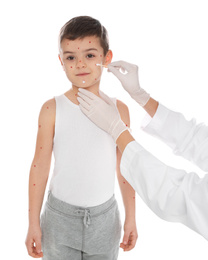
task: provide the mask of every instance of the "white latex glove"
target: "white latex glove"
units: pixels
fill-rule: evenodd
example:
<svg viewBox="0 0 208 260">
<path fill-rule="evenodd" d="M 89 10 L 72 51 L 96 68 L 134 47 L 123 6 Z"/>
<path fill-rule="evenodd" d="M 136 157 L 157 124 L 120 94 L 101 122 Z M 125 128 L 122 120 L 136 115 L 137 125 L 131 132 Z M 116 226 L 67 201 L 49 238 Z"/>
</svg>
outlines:
<svg viewBox="0 0 208 260">
<path fill-rule="evenodd" d="M 142 106 L 144 106 L 148 101 L 150 97 L 150 96 L 145 90 L 140 87 L 138 76 L 138 66 L 128 63 L 124 61 L 118 61 L 112 63 L 108 65 L 108 71 L 112 72 L 120 81 L 125 90 L 127 91 L 134 100 Z"/>
<path fill-rule="evenodd" d="M 123 132 L 128 129 L 127 127 L 121 119 L 120 116 L 119 112 L 116 106 L 109 97 L 102 92 L 100 91 L 99 93 L 102 98 L 99 97 L 87 90 L 79 88 L 78 96 L 77 100 L 78 100 L 80 104 L 79 106 L 83 113 L 94 123 L 103 130 L 110 134 L 113 138 L 115 142 L 122 132 Z"/>
</svg>

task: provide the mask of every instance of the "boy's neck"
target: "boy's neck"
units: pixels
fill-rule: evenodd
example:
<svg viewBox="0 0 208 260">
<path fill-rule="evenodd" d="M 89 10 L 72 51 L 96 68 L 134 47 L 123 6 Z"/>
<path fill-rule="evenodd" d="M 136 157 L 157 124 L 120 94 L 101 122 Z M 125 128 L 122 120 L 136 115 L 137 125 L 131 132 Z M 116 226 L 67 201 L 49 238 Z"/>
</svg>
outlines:
<svg viewBox="0 0 208 260">
<path fill-rule="evenodd" d="M 72 102 L 77 105 L 79 105 L 79 103 L 77 99 L 78 93 L 78 87 L 77 87 L 73 85 L 72 86 L 66 93 L 64 93 L 67 98 Z M 98 96 L 99 96 L 99 84 L 91 86 L 87 88 L 85 88 L 85 89 L 93 93 Z"/>
<path fill-rule="evenodd" d="M 88 87 L 85 88 L 85 89 L 95 94 L 95 95 L 99 95 L 99 85 L 98 84 Z M 75 95 L 76 94 L 78 93 L 78 89 L 80 89 L 76 86 L 72 85 L 71 91 L 73 91 Z"/>
</svg>

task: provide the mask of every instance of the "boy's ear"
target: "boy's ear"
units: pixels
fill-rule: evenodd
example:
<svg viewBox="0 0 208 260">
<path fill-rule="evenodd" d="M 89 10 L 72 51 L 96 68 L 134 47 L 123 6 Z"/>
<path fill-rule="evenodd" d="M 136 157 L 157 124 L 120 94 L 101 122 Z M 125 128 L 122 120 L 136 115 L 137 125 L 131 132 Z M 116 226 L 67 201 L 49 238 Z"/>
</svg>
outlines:
<svg viewBox="0 0 208 260">
<path fill-rule="evenodd" d="M 58 57 L 60 61 L 63 68 L 64 71 L 64 68 L 62 60 L 60 56 L 60 54 L 58 54 Z"/>
<path fill-rule="evenodd" d="M 104 66 L 105 65 L 107 65 L 111 63 L 113 56 L 113 54 L 111 50 L 109 50 L 106 55 L 105 58 Z"/>
</svg>

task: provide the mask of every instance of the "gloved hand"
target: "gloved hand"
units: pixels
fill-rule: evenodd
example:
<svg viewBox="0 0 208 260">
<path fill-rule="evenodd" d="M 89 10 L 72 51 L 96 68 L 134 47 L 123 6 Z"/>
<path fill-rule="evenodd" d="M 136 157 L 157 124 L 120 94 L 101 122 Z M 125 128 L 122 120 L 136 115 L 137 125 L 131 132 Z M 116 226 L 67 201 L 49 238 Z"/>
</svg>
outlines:
<svg viewBox="0 0 208 260">
<path fill-rule="evenodd" d="M 97 96 L 91 92 L 87 90 L 79 88 L 78 96 L 77 100 L 78 100 L 80 104 L 79 106 L 83 113 L 94 123 L 103 130 L 110 134 L 113 138 L 115 142 L 122 132 L 123 132 L 128 129 L 127 127 L 121 119 L 120 116 L 119 112 L 116 106 L 109 97 L 102 92 L 100 91 L 99 93 L 101 97 L 101 98 Z"/>
<path fill-rule="evenodd" d="M 144 106 L 148 101 L 150 97 L 150 96 L 145 90 L 140 87 L 138 76 L 138 66 L 128 63 L 124 61 L 118 61 L 112 63 L 108 65 L 108 71 L 112 72 L 120 81 L 125 90 L 127 91 L 134 100 L 142 106 Z"/>
</svg>

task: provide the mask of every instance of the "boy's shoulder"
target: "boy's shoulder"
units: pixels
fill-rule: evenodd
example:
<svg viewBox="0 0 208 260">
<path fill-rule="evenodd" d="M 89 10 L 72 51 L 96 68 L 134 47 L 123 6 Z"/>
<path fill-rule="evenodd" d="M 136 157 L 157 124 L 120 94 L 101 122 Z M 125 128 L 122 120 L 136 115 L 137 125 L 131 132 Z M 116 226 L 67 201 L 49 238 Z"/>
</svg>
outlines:
<svg viewBox="0 0 208 260">
<path fill-rule="evenodd" d="M 130 119 L 128 106 L 120 100 L 117 99 L 117 107 L 120 114 L 122 120 L 128 125 L 130 124 Z"/>
<path fill-rule="evenodd" d="M 48 100 L 42 105 L 40 113 L 40 118 L 41 118 L 45 121 L 53 120 L 54 121 L 56 109 L 56 105 L 55 98 L 53 98 Z"/>
<path fill-rule="evenodd" d="M 52 98 L 46 101 L 43 105 L 43 108 L 45 105 L 47 109 L 47 106 L 49 110 L 49 107 L 54 107 L 56 105 L 55 98 L 56 97 Z"/>
<path fill-rule="evenodd" d="M 125 103 L 120 100 L 117 99 L 117 107 L 120 113 L 126 113 L 124 112 L 129 113 L 129 111 L 128 107 Z"/>
<path fill-rule="evenodd" d="M 117 99 L 117 107 L 120 107 L 122 109 L 123 108 L 124 109 L 128 109 L 128 107 L 125 103 L 120 100 Z"/>
<path fill-rule="evenodd" d="M 46 111 L 50 113 L 51 111 L 51 113 L 55 111 L 56 107 L 56 103 L 55 98 L 55 97 L 48 100 L 43 104 L 41 109 L 42 111 Z"/>
</svg>

